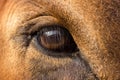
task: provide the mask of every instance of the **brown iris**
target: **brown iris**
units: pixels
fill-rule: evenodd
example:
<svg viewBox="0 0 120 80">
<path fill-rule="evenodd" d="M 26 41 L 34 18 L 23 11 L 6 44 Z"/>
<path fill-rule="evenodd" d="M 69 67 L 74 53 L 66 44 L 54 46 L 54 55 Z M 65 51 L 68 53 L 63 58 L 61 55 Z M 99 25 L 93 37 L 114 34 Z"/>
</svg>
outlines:
<svg viewBox="0 0 120 80">
<path fill-rule="evenodd" d="M 50 27 L 45 27 L 41 29 L 37 37 L 38 41 L 38 42 L 43 48 L 53 52 L 58 52 L 56 53 L 63 52 L 69 53 L 67 52 L 71 53 L 75 51 L 77 47 L 72 37 L 68 31 L 68 30 L 62 27 L 58 26 L 48 26 Z"/>
<path fill-rule="evenodd" d="M 44 33 L 43 34 L 40 38 L 42 46 L 43 44 L 44 46 L 45 47 L 49 49 L 54 49 L 59 48 L 64 45 L 66 40 L 65 36 L 60 33 L 60 31 L 56 30 L 52 31 L 48 31 Z"/>
</svg>

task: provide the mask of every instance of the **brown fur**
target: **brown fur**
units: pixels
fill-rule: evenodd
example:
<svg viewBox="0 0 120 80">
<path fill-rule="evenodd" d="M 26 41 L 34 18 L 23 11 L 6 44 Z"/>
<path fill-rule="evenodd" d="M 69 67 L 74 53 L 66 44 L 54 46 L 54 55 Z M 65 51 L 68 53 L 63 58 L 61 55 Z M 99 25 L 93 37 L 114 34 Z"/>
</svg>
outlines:
<svg viewBox="0 0 120 80">
<path fill-rule="evenodd" d="M 101 80 L 119 80 L 120 78 L 120 0 L 0 0 L 0 35 L 1 33 L 0 40 L 0 76 L 0 80 L 55 80 L 94 80 L 98 78 Z M 25 26 L 30 23 L 35 24 L 43 25 L 46 24 L 60 24 L 64 26 L 69 30 L 73 37 L 77 45 L 81 52 L 78 53 L 83 57 L 81 58 L 76 59 L 68 58 L 54 58 L 43 54 L 35 48 L 34 40 L 33 40 L 28 44 L 26 40 L 25 41 L 26 37 L 25 35 L 20 35 L 19 32 L 21 32 L 20 29 L 26 29 Z M 31 30 L 35 30 L 38 28 L 37 27 L 34 29 L 32 28 Z"/>
</svg>

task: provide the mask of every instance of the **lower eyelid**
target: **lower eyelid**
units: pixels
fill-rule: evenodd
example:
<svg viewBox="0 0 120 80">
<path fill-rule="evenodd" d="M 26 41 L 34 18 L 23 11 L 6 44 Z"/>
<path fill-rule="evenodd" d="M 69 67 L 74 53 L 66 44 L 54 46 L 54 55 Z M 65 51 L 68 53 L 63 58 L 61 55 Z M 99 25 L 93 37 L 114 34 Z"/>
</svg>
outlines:
<svg viewBox="0 0 120 80">
<path fill-rule="evenodd" d="M 44 55 L 50 56 L 56 58 L 61 58 L 72 57 L 72 55 L 65 55 L 67 56 L 63 55 L 66 53 L 61 52 L 61 55 L 54 55 L 57 54 L 56 52 L 51 51 L 47 50 L 40 46 L 38 42 L 37 43 L 37 38 L 33 38 L 32 42 L 31 43 L 33 47 L 34 48 L 39 52 L 40 52 Z M 53 55 L 51 55 L 52 53 Z"/>
</svg>

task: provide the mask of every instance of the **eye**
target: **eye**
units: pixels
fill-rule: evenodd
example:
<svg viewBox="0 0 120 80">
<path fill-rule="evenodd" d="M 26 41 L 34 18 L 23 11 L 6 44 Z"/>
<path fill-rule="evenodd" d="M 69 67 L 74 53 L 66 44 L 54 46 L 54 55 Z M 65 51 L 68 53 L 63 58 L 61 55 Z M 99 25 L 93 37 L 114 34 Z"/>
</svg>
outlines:
<svg viewBox="0 0 120 80">
<path fill-rule="evenodd" d="M 43 51 L 47 51 L 46 54 L 51 55 L 56 55 L 60 56 L 63 55 L 61 56 L 65 55 L 63 56 L 69 55 L 73 55 L 71 54 L 77 51 L 77 47 L 71 35 L 67 29 L 63 27 L 56 25 L 52 26 L 47 26 L 40 29 L 37 35 L 37 42 L 39 46 L 43 49 L 45 50 Z"/>
</svg>

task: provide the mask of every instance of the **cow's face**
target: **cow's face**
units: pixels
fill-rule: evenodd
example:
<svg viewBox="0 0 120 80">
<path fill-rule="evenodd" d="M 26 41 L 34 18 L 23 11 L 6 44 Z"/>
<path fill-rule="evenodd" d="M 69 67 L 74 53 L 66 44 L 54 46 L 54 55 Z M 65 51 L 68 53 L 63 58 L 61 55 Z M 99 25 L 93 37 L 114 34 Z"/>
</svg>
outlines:
<svg viewBox="0 0 120 80">
<path fill-rule="evenodd" d="M 106 80 L 115 80 L 120 79 L 120 0 L 0 0 L 0 58 L 0 80 L 95 80 L 99 79 Z"/>
</svg>

